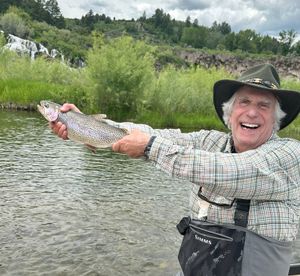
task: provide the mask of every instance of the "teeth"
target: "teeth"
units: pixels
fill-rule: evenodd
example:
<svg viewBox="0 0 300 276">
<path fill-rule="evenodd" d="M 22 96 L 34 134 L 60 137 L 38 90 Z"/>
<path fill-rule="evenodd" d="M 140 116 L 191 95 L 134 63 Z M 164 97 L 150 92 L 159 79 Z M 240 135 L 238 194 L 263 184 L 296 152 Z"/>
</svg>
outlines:
<svg viewBox="0 0 300 276">
<path fill-rule="evenodd" d="M 257 128 L 260 126 L 256 124 L 245 123 L 240 124 L 242 125 L 242 127 L 251 128 L 255 129 L 253 128 Z"/>
</svg>

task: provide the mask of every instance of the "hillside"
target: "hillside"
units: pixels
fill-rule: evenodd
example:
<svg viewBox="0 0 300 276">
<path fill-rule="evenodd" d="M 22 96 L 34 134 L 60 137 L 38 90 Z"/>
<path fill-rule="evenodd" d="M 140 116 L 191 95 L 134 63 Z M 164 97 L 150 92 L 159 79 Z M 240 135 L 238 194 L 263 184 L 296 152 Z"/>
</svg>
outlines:
<svg viewBox="0 0 300 276">
<path fill-rule="evenodd" d="M 293 57 L 289 56 L 286 57 L 282 56 L 248 56 L 246 55 L 240 56 L 229 53 L 219 52 L 210 53 L 202 50 L 193 49 L 173 48 L 172 52 L 170 48 L 166 48 L 169 50 L 162 49 L 157 56 L 155 64 L 157 70 L 161 70 L 168 62 L 178 66 L 192 67 L 199 66 L 206 68 L 223 68 L 230 73 L 234 75 L 239 75 L 249 67 L 264 62 L 273 64 L 278 70 L 281 76 L 300 79 L 300 57 L 294 56 Z M 48 49 L 42 44 L 20 38 L 9 34 L 8 36 L 8 40 L 5 46 L 7 48 L 27 55 L 33 58 L 43 54 L 45 57 L 50 59 L 55 58 L 64 61 L 63 54 L 55 49 Z M 84 66 L 84 60 L 77 60 L 76 65 L 81 67 Z"/>
<path fill-rule="evenodd" d="M 115 20 L 104 14 L 96 14 L 91 10 L 80 19 L 73 19 L 63 18 L 56 0 L 37 1 L 33 0 L 3 0 L 0 9 L 0 30 L 4 30 L 5 36 L 10 34 L 42 44 L 49 49 L 56 49 L 72 64 L 76 65 L 85 60 L 88 52 L 92 47 L 98 35 L 103 35 L 107 40 L 125 35 L 129 35 L 138 40 L 142 40 L 149 44 L 159 47 L 158 53 L 159 64 L 170 63 L 176 63 L 180 66 L 188 62 L 200 64 L 207 58 L 196 52 L 213 53 L 208 62 L 216 58 L 217 66 L 223 62 L 228 63 L 231 58 L 224 60 L 223 54 L 236 56 L 236 62 L 239 64 L 237 70 L 242 66 L 240 60 L 255 55 L 261 56 L 259 58 L 272 60 L 284 57 L 300 57 L 300 42 L 295 43 L 295 32 L 291 30 L 282 30 L 278 35 L 279 39 L 262 35 L 253 30 L 246 29 L 236 33 L 231 30 L 231 26 L 226 22 L 214 22 L 211 27 L 200 26 L 197 21 L 191 22 L 189 16 L 185 22 L 173 19 L 161 9 L 157 9 L 153 15 L 148 17 L 144 14 L 136 20 Z M 186 54 L 187 49 L 195 49 Z M 294 68 L 290 71 L 299 70 Z"/>
</svg>

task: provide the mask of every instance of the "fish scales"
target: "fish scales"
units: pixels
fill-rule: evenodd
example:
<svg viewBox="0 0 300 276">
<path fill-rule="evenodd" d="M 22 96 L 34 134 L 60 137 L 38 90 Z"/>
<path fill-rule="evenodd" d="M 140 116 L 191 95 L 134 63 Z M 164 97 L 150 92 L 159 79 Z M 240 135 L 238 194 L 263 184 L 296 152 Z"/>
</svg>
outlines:
<svg viewBox="0 0 300 276">
<path fill-rule="evenodd" d="M 110 147 L 114 143 L 128 134 L 128 131 L 125 129 L 115 127 L 106 123 L 104 119 L 95 119 L 95 116 L 91 115 L 87 115 L 73 111 L 63 112 L 60 111 L 60 105 L 52 102 L 46 101 L 41 101 L 38 107 L 39 112 L 50 122 L 54 122 L 58 121 L 61 122 L 67 126 L 68 136 L 69 139 L 78 142 L 90 145 L 99 148 L 103 148 Z"/>
</svg>

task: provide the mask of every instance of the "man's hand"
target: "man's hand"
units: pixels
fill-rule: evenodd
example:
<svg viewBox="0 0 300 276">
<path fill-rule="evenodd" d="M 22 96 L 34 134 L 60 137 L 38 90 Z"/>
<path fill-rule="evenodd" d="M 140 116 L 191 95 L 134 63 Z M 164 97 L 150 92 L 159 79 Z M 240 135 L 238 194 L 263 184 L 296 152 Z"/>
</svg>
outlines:
<svg viewBox="0 0 300 276">
<path fill-rule="evenodd" d="M 50 126 L 53 132 L 61 138 L 65 140 L 69 139 L 68 138 L 67 128 L 66 125 L 65 125 L 60 122 L 52 122 L 51 121 Z M 71 110 L 81 113 L 81 112 L 74 104 L 66 103 L 60 108 L 61 113 L 62 112 L 67 112 Z"/>
<path fill-rule="evenodd" d="M 128 156 L 136 158 L 144 155 L 144 150 L 149 141 L 150 137 L 149 135 L 139 130 L 133 130 L 130 134 L 121 139 L 112 145 L 112 150 L 116 152 L 127 154 Z"/>
</svg>

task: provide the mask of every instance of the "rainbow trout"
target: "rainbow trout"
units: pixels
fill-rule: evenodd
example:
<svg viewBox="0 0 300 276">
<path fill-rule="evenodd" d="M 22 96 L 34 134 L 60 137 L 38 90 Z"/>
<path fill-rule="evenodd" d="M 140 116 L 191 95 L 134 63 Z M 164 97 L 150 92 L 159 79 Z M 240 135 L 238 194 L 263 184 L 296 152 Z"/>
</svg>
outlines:
<svg viewBox="0 0 300 276">
<path fill-rule="evenodd" d="M 41 101 L 39 106 L 37 105 L 39 112 L 50 122 L 61 122 L 67 126 L 68 136 L 69 139 L 78 142 L 92 146 L 98 148 L 105 148 L 109 147 L 114 143 L 125 136 L 125 135 L 129 134 L 128 130 L 112 126 L 106 123 L 107 122 L 103 119 L 107 117 L 104 115 L 87 115 L 80 113 L 72 111 L 65 112 L 61 112 L 60 109 L 61 105 L 48 101 Z"/>
</svg>

